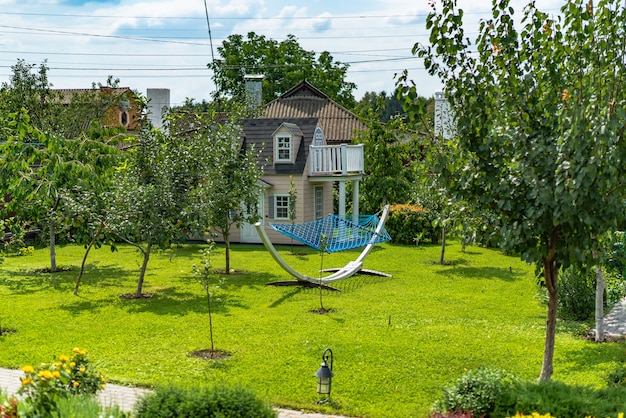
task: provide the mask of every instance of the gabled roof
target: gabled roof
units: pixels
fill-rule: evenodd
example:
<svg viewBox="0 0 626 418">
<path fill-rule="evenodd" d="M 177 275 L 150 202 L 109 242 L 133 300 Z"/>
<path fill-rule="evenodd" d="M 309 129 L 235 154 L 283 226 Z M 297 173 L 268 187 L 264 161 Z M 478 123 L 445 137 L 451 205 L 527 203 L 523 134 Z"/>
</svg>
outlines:
<svg viewBox="0 0 626 418">
<path fill-rule="evenodd" d="M 315 130 L 318 125 L 318 118 L 246 118 L 241 121 L 244 137 L 245 146 L 249 146 L 254 144 L 257 149 L 261 147 L 262 151 L 261 160 L 264 161 L 264 171 L 266 175 L 285 174 L 303 174 L 308 156 L 309 147 L 312 142 Z M 294 125 L 302 132 L 302 140 L 296 153 L 295 164 L 274 164 L 273 159 L 273 133 L 282 125 Z"/>
<path fill-rule="evenodd" d="M 354 131 L 365 130 L 366 126 L 358 120 L 356 115 L 337 103 L 305 80 L 292 88 L 279 97 L 264 106 L 263 115 L 268 118 L 302 118 L 313 117 L 318 118 L 328 144 L 351 143 L 354 135 Z"/>
<path fill-rule="evenodd" d="M 282 127 L 286 128 L 289 131 L 291 135 L 296 136 L 303 136 L 303 133 L 297 124 L 293 123 L 289 123 L 285 122 L 286 123 L 283 123 L 279 126 L 276 129 L 272 134 L 272 136 L 276 134 L 276 130 L 277 131 Z"/>
</svg>

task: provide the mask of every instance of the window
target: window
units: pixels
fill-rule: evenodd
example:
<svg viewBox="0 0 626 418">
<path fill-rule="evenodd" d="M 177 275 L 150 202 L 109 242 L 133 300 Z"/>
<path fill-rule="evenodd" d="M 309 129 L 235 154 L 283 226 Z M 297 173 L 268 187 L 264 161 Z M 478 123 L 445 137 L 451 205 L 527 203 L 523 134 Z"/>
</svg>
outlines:
<svg viewBox="0 0 626 418">
<path fill-rule="evenodd" d="M 279 162 L 287 162 L 285 161 L 291 162 L 292 160 L 291 149 L 292 151 L 292 141 L 291 137 L 287 136 L 276 136 L 276 161 Z"/>
<path fill-rule="evenodd" d="M 274 219 L 289 219 L 289 204 L 290 200 L 289 195 L 274 195 Z"/>
</svg>

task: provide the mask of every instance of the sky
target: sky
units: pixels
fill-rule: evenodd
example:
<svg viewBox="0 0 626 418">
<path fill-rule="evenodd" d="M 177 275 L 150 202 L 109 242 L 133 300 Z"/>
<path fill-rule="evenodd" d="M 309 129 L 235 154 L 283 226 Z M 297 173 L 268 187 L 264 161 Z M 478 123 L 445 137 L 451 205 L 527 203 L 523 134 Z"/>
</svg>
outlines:
<svg viewBox="0 0 626 418">
<path fill-rule="evenodd" d="M 9 81 L 11 68 L 19 59 L 38 66 L 45 61 L 49 69 L 49 80 L 55 88 L 90 88 L 93 83 L 105 83 L 109 75 L 119 79 L 121 87 L 129 87 L 145 95 L 148 88 L 170 88 L 172 105 L 182 104 L 188 97 L 198 101 L 209 100 L 215 89 L 207 64 L 219 58 L 218 48 L 229 35 L 255 33 L 280 42 L 288 35 L 294 35 L 303 49 L 317 53 L 328 51 L 335 60 L 349 65 L 347 80 L 356 84 L 355 97 L 358 101 L 366 92 L 393 92 L 397 76 L 406 69 L 421 95 L 429 97 L 442 88 L 440 81 L 428 75 L 421 60 L 410 53 L 415 43 L 428 44 L 428 37 L 425 22 L 429 9 L 428 0 L 311 0 L 305 1 L 255 0 L 0 0 L 0 83 Z M 491 4 L 488 0 L 458 0 L 458 5 L 464 9 L 468 35 L 476 35 L 471 29 L 478 21 L 489 17 Z M 563 2 L 555 0 L 537 0 L 537 6 L 542 10 L 557 14 Z M 511 0 L 511 4 L 520 16 L 526 1 Z"/>
</svg>

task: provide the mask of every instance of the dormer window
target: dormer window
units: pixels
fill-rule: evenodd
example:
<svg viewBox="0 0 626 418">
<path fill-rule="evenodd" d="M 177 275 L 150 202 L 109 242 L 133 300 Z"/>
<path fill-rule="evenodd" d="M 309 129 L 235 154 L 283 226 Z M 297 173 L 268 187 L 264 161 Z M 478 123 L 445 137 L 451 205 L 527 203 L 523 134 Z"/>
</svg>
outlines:
<svg viewBox="0 0 626 418">
<path fill-rule="evenodd" d="M 296 124 L 284 122 L 273 132 L 274 158 L 274 163 L 279 164 L 295 164 L 296 156 L 302 140 L 303 134 L 300 128 Z"/>
<path fill-rule="evenodd" d="M 276 162 L 292 162 L 292 138 L 289 136 L 276 136 Z"/>
</svg>

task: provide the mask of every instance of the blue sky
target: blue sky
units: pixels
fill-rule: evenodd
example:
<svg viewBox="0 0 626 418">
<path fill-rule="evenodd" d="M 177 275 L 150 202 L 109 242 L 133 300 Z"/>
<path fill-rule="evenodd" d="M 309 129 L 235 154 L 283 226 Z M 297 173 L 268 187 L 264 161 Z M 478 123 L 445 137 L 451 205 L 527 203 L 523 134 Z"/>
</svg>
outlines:
<svg viewBox="0 0 626 418">
<path fill-rule="evenodd" d="M 109 74 L 119 78 L 120 84 L 145 94 L 147 88 L 170 88 L 172 104 L 184 103 L 185 98 L 208 99 L 215 88 L 206 65 L 223 40 L 231 34 L 245 35 L 250 31 L 280 41 L 290 34 L 294 34 L 303 48 L 320 53 L 327 50 L 337 60 L 350 65 L 348 80 L 357 84 L 355 96 L 358 100 L 366 92 L 392 91 L 395 84 L 394 75 L 407 69 L 423 95 L 430 96 L 441 88 L 439 81 L 427 75 L 420 60 L 410 53 L 415 42 L 427 42 L 424 20 L 428 10 L 428 0 L 390 0 L 372 1 L 310 0 L 306 2 L 271 0 L 206 0 L 209 20 L 207 25 L 204 0 L 28 0 L 0 0 L 0 82 L 7 81 L 13 65 L 20 59 L 37 65 L 47 60 L 50 80 L 56 88 L 89 88 L 93 82 L 105 82 Z M 470 21 L 485 18 L 490 9 L 490 3 L 483 0 L 458 0 Z M 555 0 L 538 0 L 538 7 L 556 12 L 562 2 Z M 524 0 L 512 0 L 511 4 L 521 12 Z M 212 50 L 208 32 L 208 23 L 211 29 Z"/>
</svg>

